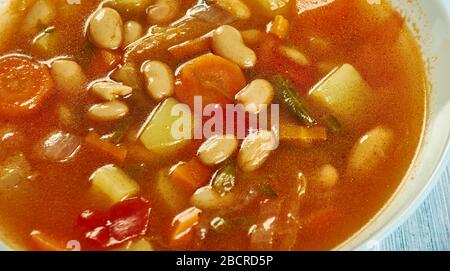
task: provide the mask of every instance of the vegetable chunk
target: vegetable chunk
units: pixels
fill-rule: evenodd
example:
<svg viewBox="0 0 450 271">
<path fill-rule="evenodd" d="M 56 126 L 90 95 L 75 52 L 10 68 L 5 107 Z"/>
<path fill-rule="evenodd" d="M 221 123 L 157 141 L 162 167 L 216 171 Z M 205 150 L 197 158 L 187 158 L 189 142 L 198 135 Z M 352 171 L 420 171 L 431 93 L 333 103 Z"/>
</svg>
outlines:
<svg viewBox="0 0 450 271">
<path fill-rule="evenodd" d="M 348 169 L 351 174 L 356 174 L 357 176 L 366 175 L 379 166 L 381 162 L 387 158 L 394 142 L 394 135 L 393 131 L 383 126 L 379 126 L 369 131 L 358 140 L 354 146 L 351 152 L 348 163 Z"/>
<path fill-rule="evenodd" d="M 106 165 L 96 170 L 91 177 L 91 181 L 93 188 L 103 193 L 114 203 L 116 203 L 136 195 L 140 189 L 139 185 L 132 179 L 128 176 L 119 168 L 113 165 Z"/>
<path fill-rule="evenodd" d="M 186 105 L 180 104 L 176 99 L 170 98 L 163 102 L 154 110 L 148 123 L 144 129 L 140 139 L 141 141 L 148 150 L 161 154 L 166 154 L 180 149 L 190 142 L 192 130 L 192 115 L 190 110 Z M 181 130 L 175 130 L 178 128 L 177 124 L 182 119 L 186 119 L 190 127 L 186 127 L 182 124 L 180 124 Z M 173 110 L 178 111 L 178 109 L 182 111 L 182 116 L 173 115 Z"/>
<path fill-rule="evenodd" d="M 355 124 L 360 123 L 365 120 L 366 113 L 364 114 L 371 106 L 373 102 L 373 91 L 357 70 L 351 64 L 345 64 L 334 70 L 315 86 L 310 92 L 310 97 L 317 103 L 328 110 L 340 121 L 349 126 Z"/>
<path fill-rule="evenodd" d="M 47 67 L 28 58 L 14 55 L 0 58 L 0 117 L 20 117 L 32 113 L 44 103 L 53 91 L 54 84 Z"/>
<path fill-rule="evenodd" d="M 203 96 L 203 104 L 219 104 L 223 106 L 233 101 L 235 96 L 240 90 L 246 86 L 246 80 L 244 75 L 239 66 L 221 57 L 211 54 L 207 54 L 196 58 L 184 65 L 177 77 L 177 82 L 175 90 L 176 97 L 182 102 L 187 104 L 194 108 L 194 96 Z"/>
</svg>

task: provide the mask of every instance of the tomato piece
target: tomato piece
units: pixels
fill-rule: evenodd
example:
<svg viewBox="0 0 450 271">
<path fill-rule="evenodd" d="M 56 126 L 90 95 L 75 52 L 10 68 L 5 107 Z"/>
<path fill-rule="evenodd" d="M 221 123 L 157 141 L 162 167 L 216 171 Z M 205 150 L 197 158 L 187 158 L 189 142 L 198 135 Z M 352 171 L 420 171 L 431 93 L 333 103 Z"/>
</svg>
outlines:
<svg viewBox="0 0 450 271">
<path fill-rule="evenodd" d="M 111 207 L 108 215 L 101 212 L 88 210 L 82 212 L 78 219 L 78 224 L 88 231 L 85 232 L 85 238 L 92 243 L 104 247 L 108 247 L 122 243 L 137 236 L 144 235 L 147 231 L 149 220 L 150 218 L 151 206 L 149 201 L 141 197 L 142 198 L 133 198 L 118 203 Z"/>
<path fill-rule="evenodd" d="M 100 245 L 103 247 L 107 247 L 109 243 L 110 239 L 110 232 L 109 227 L 105 226 L 100 226 L 88 232 L 87 232 L 85 236 L 86 240 L 95 245 Z"/>
<path fill-rule="evenodd" d="M 110 235 L 114 240 L 116 242 L 120 243 L 124 241 L 128 240 L 134 237 L 145 234 L 147 230 L 151 209 L 149 201 L 143 198 L 136 198 L 132 199 L 126 200 L 112 207 L 110 213 Z"/>
<path fill-rule="evenodd" d="M 106 224 L 108 220 L 107 215 L 102 212 L 89 210 L 86 210 L 82 212 L 78 218 L 77 224 L 83 227 L 88 230 L 92 230 L 96 228 L 101 226 L 106 225 Z"/>
<path fill-rule="evenodd" d="M 32 60 L 24 56 L 7 56 L 0 59 L 0 117 L 18 117 L 26 115 L 33 112 L 40 107 L 53 91 L 54 85 L 48 67 Z"/>
<path fill-rule="evenodd" d="M 206 54 L 192 60 L 185 64 L 177 76 L 175 91 L 176 96 L 180 102 L 188 104 L 193 109 L 195 96 L 202 96 L 203 106 L 210 104 L 220 104 L 224 109 L 226 104 L 233 103 L 235 95 L 246 86 L 246 79 L 240 67 L 233 63 L 221 57 L 211 54 Z"/>
</svg>

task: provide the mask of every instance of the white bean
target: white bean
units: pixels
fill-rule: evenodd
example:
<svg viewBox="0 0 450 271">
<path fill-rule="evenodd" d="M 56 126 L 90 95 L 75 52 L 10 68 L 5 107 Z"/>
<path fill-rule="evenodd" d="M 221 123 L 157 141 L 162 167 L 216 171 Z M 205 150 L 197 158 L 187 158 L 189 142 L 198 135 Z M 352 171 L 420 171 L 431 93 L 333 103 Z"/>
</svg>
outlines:
<svg viewBox="0 0 450 271">
<path fill-rule="evenodd" d="M 142 25 L 138 22 L 134 21 L 127 21 L 124 25 L 124 36 L 123 47 L 125 47 L 141 38 L 142 37 L 144 32 L 143 29 Z"/>
<path fill-rule="evenodd" d="M 274 91 L 272 85 L 267 81 L 263 79 L 257 79 L 253 81 L 246 87 L 237 94 L 236 97 L 237 102 L 245 106 L 246 110 L 251 113 L 259 113 L 264 107 L 272 102 L 274 95 Z"/>
<path fill-rule="evenodd" d="M 359 139 L 354 146 L 350 154 L 348 165 L 348 169 L 351 174 L 364 175 L 370 173 L 370 171 L 376 168 L 387 157 L 394 140 L 394 134 L 392 130 L 381 126 L 378 126 L 368 132 Z"/>
<path fill-rule="evenodd" d="M 123 41 L 123 23 L 119 13 L 115 10 L 111 8 L 102 8 L 95 12 L 91 20 L 89 25 L 90 37 L 94 44 L 100 48 L 107 49 L 116 49 L 120 47 Z"/>
<path fill-rule="evenodd" d="M 316 177 L 317 184 L 322 188 L 326 189 L 330 189 L 334 187 L 337 183 L 339 179 L 339 174 L 336 168 L 333 166 L 329 164 L 324 164 L 326 165 L 321 166 L 318 171 Z"/>
<path fill-rule="evenodd" d="M 224 161 L 230 157 L 236 150 L 238 146 L 238 141 L 234 135 L 229 134 L 227 135 L 216 135 L 211 137 L 202 144 L 199 149 L 198 152 L 199 159 L 206 165 L 216 165 Z"/>
<path fill-rule="evenodd" d="M 196 207 L 203 210 L 215 210 L 227 207 L 234 203 L 234 195 L 231 193 L 227 193 L 222 196 L 216 192 L 213 188 L 209 186 L 205 186 L 198 189 L 196 191 L 192 196 L 190 200 L 191 204 Z"/>
<path fill-rule="evenodd" d="M 242 1 L 240 0 L 213 0 L 212 2 L 219 6 L 223 9 L 229 12 L 239 19 L 246 20 L 250 18 L 251 16 L 251 12 L 247 5 Z"/>
<path fill-rule="evenodd" d="M 244 43 L 241 33 L 235 28 L 228 25 L 224 25 L 214 30 L 212 40 L 213 49 L 214 53 L 225 58 L 230 60 L 238 65 L 242 68 L 251 68 L 256 65 L 257 58 L 255 52 L 251 49 L 247 47 Z"/>
<path fill-rule="evenodd" d="M 111 101 L 115 99 L 119 96 L 126 96 L 132 93 L 132 88 L 123 84 L 115 82 L 97 82 L 92 85 L 91 90 L 94 94 L 98 96 L 98 97 L 107 101 Z"/>
<path fill-rule="evenodd" d="M 154 4 L 148 7 L 147 12 L 147 19 L 150 24 L 165 24 L 169 23 L 174 20 L 179 11 L 180 7 L 180 0 L 157 0 Z"/>
<path fill-rule="evenodd" d="M 87 80 L 85 75 L 80 65 L 74 61 L 68 60 L 57 60 L 52 63 L 51 68 L 51 74 L 54 80 L 58 89 L 64 93 L 62 94 L 73 96 L 77 96 L 85 91 L 85 87 Z"/>
<path fill-rule="evenodd" d="M 306 56 L 298 50 L 295 48 L 287 46 L 281 46 L 279 49 L 282 54 L 301 66 L 305 66 L 310 64 L 310 62 Z"/>
<path fill-rule="evenodd" d="M 32 168 L 30 164 L 22 153 L 19 153 L 15 155 L 7 158 L 5 160 L 0 162 L 0 191 L 3 192 L 8 189 L 11 189 L 19 185 L 26 180 L 31 178 L 33 173 Z"/>
<path fill-rule="evenodd" d="M 121 119 L 129 112 L 128 108 L 126 104 L 122 102 L 118 101 L 112 101 L 98 104 L 96 104 L 90 107 L 88 111 L 88 117 L 93 120 L 100 121 L 111 121 Z"/>
<path fill-rule="evenodd" d="M 156 100 L 161 100 L 165 98 L 173 95 L 174 89 L 174 83 L 175 81 L 173 72 L 171 68 L 167 64 L 157 61 L 150 61 L 144 63 L 142 67 L 143 72 L 146 80 L 146 87 L 149 94 L 152 97 Z"/>
<path fill-rule="evenodd" d="M 265 130 L 260 130 L 250 134 L 246 137 L 242 143 L 241 148 L 238 155 L 238 165 L 244 172 L 248 172 L 253 171 L 261 167 L 267 159 L 272 151 L 277 147 L 276 138 L 273 132 Z"/>
</svg>

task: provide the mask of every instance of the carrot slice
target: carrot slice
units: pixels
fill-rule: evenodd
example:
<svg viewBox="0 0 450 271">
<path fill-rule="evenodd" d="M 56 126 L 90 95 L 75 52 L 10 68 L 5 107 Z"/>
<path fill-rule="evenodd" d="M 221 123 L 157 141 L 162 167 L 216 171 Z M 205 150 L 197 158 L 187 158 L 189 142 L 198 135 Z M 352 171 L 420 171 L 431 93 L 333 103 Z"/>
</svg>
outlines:
<svg viewBox="0 0 450 271">
<path fill-rule="evenodd" d="M 189 161 L 185 163 L 179 165 L 175 168 L 171 174 L 171 180 L 188 192 L 191 193 L 195 191 L 198 188 L 206 184 L 210 179 L 212 175 L 213 171 L 208 167 L 202 164 L 196 156 Z"/>
<path fill-rule="evenodd" d="M 33 243 L 33 244 L 37 249 L 47 251 L 64 251 L 65 249 L 63 242 L 60 242 L 51 237 L 46 234 L 36 230 L 35 230 L 30 233 L 30 235 L 31 239 Z"/>
<path fill-rule="evenodd" d="M 33 112 L 40 107 L 49 96 L 53 90 L 54 85 L 48 69 L 45 65 L 41 64 L 23 56 L 18 56 L 14 55 L 5 57 L 0 59 L 0 117 L 19 117 Z"/>
<path fill-rule="evenodd" d="M 109 142 L 102 139 L 99 135 L 94 132 L 91 132 L 86 136 L 85 141 L 87 143 L 92 147 L 96 149 L 116 160 L 116 161 L 121 163 L 124 162 L 127 155 L 127 150 L 126 148 L 117 146 Z"/>
<path fill-rule="evenodd" d="M 195 207 L 191 207 L 178 214 L 172 221 L 172 227 L 173 231 L 170 240 L 170 244 L 171 248 L 175 249 L 179 249 L 187 247 L 191 243 L 194 236 L 193 233 L 193 227 L 198 224 L 200 216 L 202 212 L 201 210 Z"/>
<path fill-rule="evenodd" d="M 180 102 L 186 103 L 194 109 L 194 96 L 203 96 L 203 106 L 210 104 L 219 104 L 223 106 L 234 101 L 234 97 L 240 90 L 246 86 L 246 79 L 241 69 L 235 64 L 221 57 L 210 54 L 206 54 L 192 60 L 184 65 L 177 77 L 177 81 L 175 90 L 176 96 Z"/>
<path fill-rule="evenodd" d="M 211 38 L 208 36 L 203 36 L 198 38 L 184 42 L 180 44 L 172 46 L 173 47 L 168 48 L 168 51 L 176 58 L 180 60 L 189 58 L 209 51 L 211 47 Z"/>
</svg>

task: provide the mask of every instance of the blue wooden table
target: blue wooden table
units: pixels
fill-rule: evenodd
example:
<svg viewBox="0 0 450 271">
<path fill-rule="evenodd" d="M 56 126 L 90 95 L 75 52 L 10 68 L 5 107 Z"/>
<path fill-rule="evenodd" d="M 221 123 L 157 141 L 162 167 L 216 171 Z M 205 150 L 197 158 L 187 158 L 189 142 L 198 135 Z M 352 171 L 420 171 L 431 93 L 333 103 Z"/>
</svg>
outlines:
<svg viewBox="0 0 450 271">
<path fill-rule="evenodd" d="M 383 240 L 378 248 L 380 250 L 393 250 L 408 251 L 423 250 L 432 251 L 430 250 L 450 251 L 450 158 L 447 163 L 447 167 L 438 183 L 427 199 L 419 208 L 414 215 L 407 220 L 402 226 L 384 240 Z"/>
</svg>

